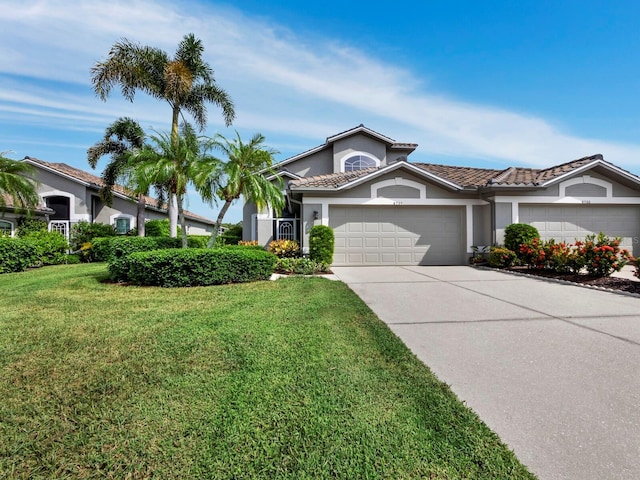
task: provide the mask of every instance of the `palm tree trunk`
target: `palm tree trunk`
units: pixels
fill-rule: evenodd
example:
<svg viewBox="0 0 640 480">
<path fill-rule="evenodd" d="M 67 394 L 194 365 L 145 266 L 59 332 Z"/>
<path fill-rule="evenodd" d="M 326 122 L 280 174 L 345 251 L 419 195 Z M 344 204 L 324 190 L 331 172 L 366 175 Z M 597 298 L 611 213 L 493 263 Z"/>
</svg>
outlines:
<svg viewBox="0 0 640 480">
<path fill-rule="evenodd" d="M 168 212 L 170 228 L 170 237 L 175 238 L 177 237 L 178 215 L 177 199 L 175 194 L 170 194 L 169 199 Z"/>
<path fill-rule="evenodd" d="M 207 244 L 207 248 L 211 248 L 215 245 L 217 236 L 222 223 L 224 217 L 232 202 L 227 200 L 220 211 L 215 224 L 213 231 L 209 240 Z"/>
<path fill-rule="evenodd" d="M 145 212 L 146 200 L 145 195 L 141 194 L 138 196 L 137 211 L 137 219 L 136 221 L 137 225 L 138 237 L 145 237 Z"/>
<path fill-rule="evenodd" d="M 181 228 L 182 248 L 188 248 L 188 242 L 184 212 L 182 205 L 182 200 L 183 200 L 181 195 L 177 195 L 177 203 L 178 215 Z"/>
</svg>

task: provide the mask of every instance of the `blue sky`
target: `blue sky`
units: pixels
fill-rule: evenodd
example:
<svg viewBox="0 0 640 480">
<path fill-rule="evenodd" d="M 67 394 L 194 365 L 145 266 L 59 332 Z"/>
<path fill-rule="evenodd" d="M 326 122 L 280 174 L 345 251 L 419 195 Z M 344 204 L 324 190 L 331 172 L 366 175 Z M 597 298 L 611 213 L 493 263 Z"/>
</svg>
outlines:
<svg viewBox="0 0 640 480">
<path fill-rule="evenodd" d="M 106 103 L 96 98 L 90 86 L 90 66 L 105 57 L 111 45 L 122 37 L 173 52 L 183 35 L 192 31 L 205 44 L 205 57 L 236 104 L 237 119 L 233 125 L 246 139 L 256 132 L 264 133 L 268 145 L 280 151 L 278 161 L 323 143 L 326 137 L 362 123 L 399 141 L 420 144 L 410 158 L 414 161 L 497 168 L 513 165 L 541 168 L 597 153 L 635 174 L 640 174 L 640 107 L 639 34 L 640 2 L 570 1 L 407 1 L 376 7 L 371 2 L 216 1 L 102 0 L 71 2 L 63 0 L 4 0 L 0 20 L 0 151 L 12 150 L 12 158 L 35 157 L 88 170 L 86 149 L 101 138 L 105 127 L 120 116 L 133 116 L 148 130 L 169 128 L 170 107 L 140 94 L 132 105 L 114 91 Z M 206 135 L 234 133 L 224 127 L 220 113 L 212 105 Z M 209 217 L 218 213 L 190 195 L 188 209 Z M 234 206 L 224 220 L 240 221 L 241 205 Z"/>
</svg>

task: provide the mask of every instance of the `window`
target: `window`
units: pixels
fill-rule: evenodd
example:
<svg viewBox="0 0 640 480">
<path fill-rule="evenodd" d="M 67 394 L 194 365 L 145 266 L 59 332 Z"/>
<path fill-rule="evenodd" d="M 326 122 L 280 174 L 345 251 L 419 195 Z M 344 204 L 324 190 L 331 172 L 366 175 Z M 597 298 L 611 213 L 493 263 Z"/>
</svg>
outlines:
<svg viewBox="0 0 640 480">
<path fill-rule="evenodd" d="M 344 171 L 347 172 L 354 171 L 366 168 L 376 167 L 380 164 L 376 159 L 362 154 L 357 154 L 347 158 L 344 162 Z"/>
<path fill-rule="evenodd" d="M 117 234 L 121 234 L 123 235 L 128 233 L 130 229 L 130 219 L 128 218 L 116 218 L 115 222 L 115 226 Z"/>
<path fill-rule="evenodd" d="M 10 222 L 4 221 L 0 221 L 0 237 L 4 236 L 11 237 L 12 233 L 12 225 Z"/>
</svg>

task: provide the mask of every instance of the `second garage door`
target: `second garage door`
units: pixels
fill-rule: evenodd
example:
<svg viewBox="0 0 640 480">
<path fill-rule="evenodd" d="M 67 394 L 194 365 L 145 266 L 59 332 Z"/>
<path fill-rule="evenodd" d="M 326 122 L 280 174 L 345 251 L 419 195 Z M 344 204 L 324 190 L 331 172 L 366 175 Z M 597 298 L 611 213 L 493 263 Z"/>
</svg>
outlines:
<svg viewBox="0 0 640 480">
<path fill-rule="evenodd" d="M 544 240 L 552 239 L 572 243 L 577 239 L 583 240 L 585 236 L 589 234 L 603 232 L 610 236 L 623 237 L 622 245 L 631 251 L 637 256 L 640 252 L 637 248 L 637 241 L 640 235 L 639 221 L 640 217 L 640 208 L 636 206 L 620 205 L 584 205 L 562 206 L 520 205 L 519 211 L 520 221 L 535 226 Z M 632 251 L 636 244 L 636 252 Z"/>
<path fill-rule="evenodd" d="M 410 207 L 406 206 L 388 207 L 358 207 L 332 206 L 329 210 L 329 224 L 334 229 L 335 239 L 334 265 L 455 265 L 464 263 L 463 234 L 464 209 L 459 207 Z"/>
</svg>

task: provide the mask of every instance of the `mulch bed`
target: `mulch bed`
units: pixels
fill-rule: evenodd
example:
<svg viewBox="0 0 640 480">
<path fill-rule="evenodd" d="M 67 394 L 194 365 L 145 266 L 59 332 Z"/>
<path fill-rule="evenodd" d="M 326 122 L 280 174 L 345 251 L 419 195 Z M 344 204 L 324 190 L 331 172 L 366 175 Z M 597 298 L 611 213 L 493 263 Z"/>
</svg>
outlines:
<svg viewBox="0 0 640 480">
<path fill-rule="evenodd" d="M 640 294 L 640 282 L 628 279 L 613 277 L 596 277 L 584 274 L 562 274 L 549 270 L 530 269 L 526 267 L 513 267 L 507 270 L 525 274 L 567 281 L 569 282 L 593 286 L 632 293 Z"/>
</svg>

